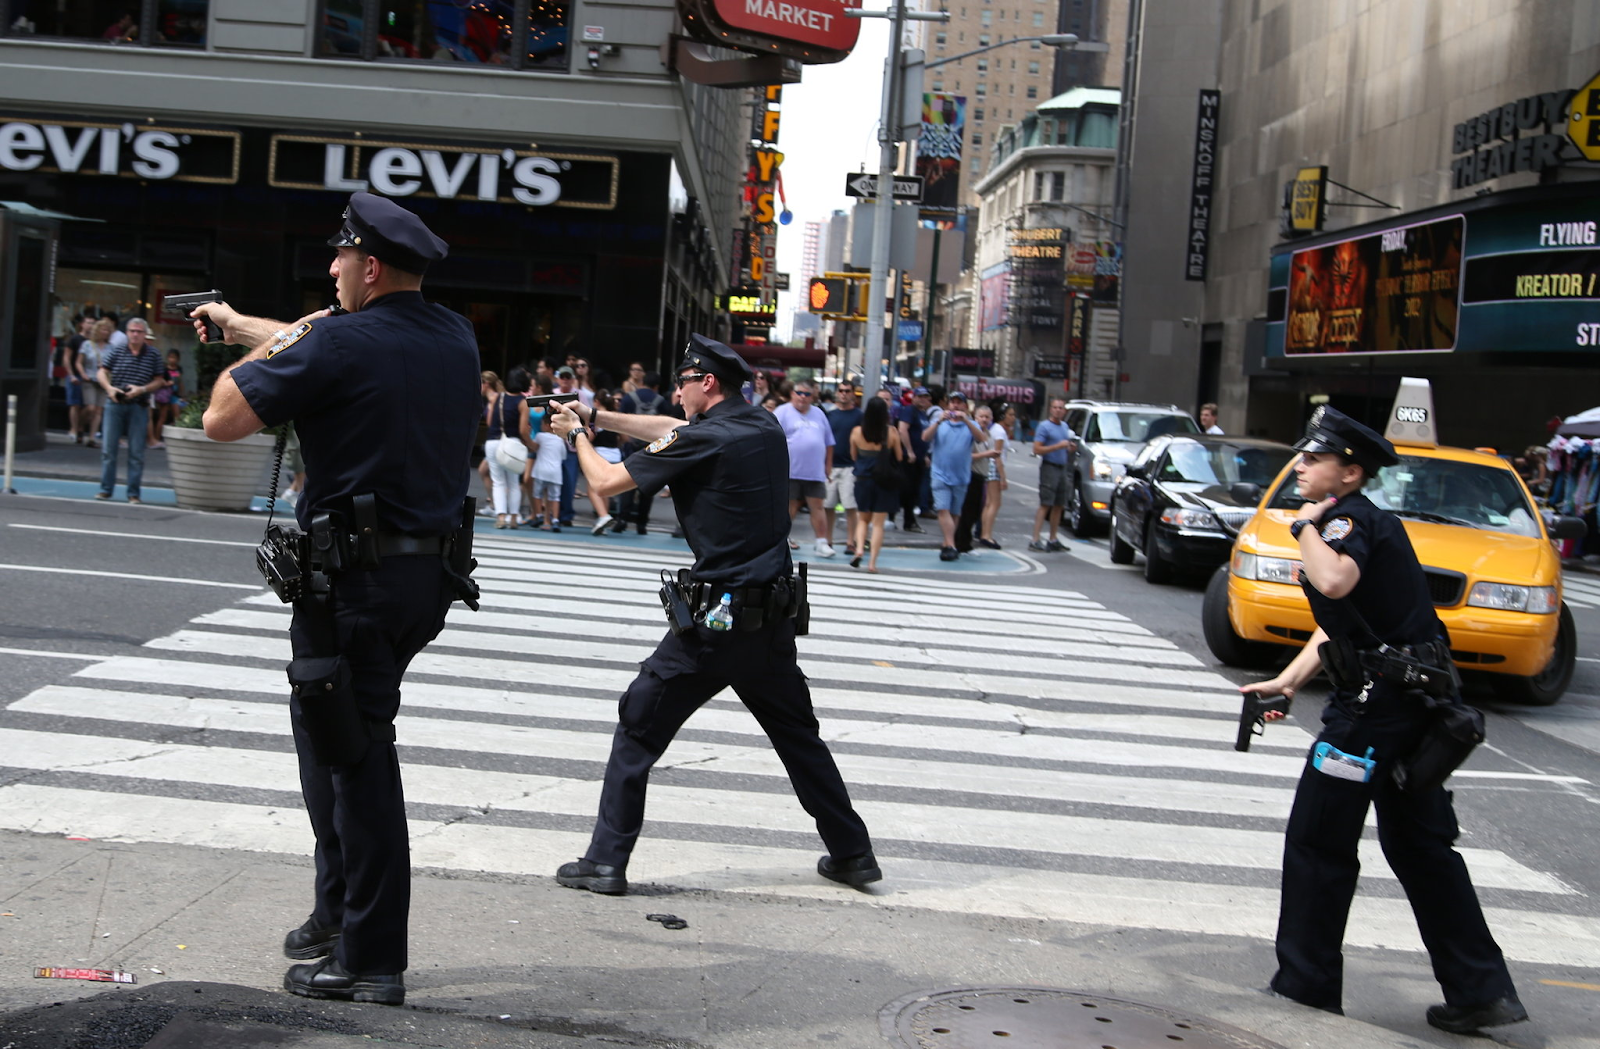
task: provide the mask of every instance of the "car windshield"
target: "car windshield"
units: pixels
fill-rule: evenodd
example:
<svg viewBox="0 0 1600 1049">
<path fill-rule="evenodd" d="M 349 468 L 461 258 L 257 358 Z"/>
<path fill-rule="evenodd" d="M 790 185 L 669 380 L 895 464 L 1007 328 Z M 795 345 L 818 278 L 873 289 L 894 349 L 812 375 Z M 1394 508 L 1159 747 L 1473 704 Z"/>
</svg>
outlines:
<svg viewBox="0 0 1600 1049">
<path fill-rule="evenodd" d="M 1173 442 L 1170 454 L 1160 472 L 1160 479 L 1169 482 L 1190 482 L 1211 485 L 1245 482 L 1266 487 L 1295 453 L 1290 449 L 1220 443 L 1204 445 L 1188 441 Z"/>
<path fill-rule="evenodd" d="M 1511 470 L 1474 463 L 1404 455 L 1398 465 L 1386 468 L 1364 486 L 1364 492 L 1373 503 L 1403 518 L 1466 526 L 1530 537 L 1541 535 L 1535 512 Z M 1297 509 L 1302 503 L 1291 471 L 1268 505 L 1278 509 Z"/>
<path fill-rule="evenodd" d="M 1103 411 L 1091 416 L 1084 439 L 1090 441 L 1142 443 L 1159 436 L 1171 434 L 1195 434 L 1200 432 L 1198 427 L 1188 415 L 1167 412 Z"/>
</svg>

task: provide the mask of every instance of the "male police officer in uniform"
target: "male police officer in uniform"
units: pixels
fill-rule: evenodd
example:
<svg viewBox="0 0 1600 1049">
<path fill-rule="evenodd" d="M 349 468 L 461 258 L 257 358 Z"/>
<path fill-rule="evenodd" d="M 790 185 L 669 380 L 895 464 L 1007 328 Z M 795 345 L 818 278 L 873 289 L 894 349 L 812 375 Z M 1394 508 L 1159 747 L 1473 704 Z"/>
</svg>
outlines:
<svg viewBox="0 0 1600 1049">
<path fill-rule="evenodd" d="M 311 562 L 329 581 L 325 601 L 295 600 L 291 714 L 303 792 L 316 838 L 315 904 L 309 919 L 284 940 L 288 957 L 322 961 L 290 967 L 284 987 L 301 996 L 400 1004 L 404 997 L 410 880 L 407 827 L 393 730 L 403 673 L 411 659 L 438 634 L 462 579 L 442 560 L 462 523 L 470 454 L 481 412 L 476 339 L 465 318 L 421 298 L 421 274 L 448 249 L 415 215 L 384 198 L 358 192 L 349 203 L 330 270 L 344 315 L 313 314 L 294 325 L 240 315 L 222 303 L 198 307 L 193 316 L 221 325 L 227 342 L 255 347 L 246 358 L 219 377 L 203 422 L 208 436 L 226 442 L 293 419 L 306 463 L 305 490 L 297 505 L 298 521 L 312 536 Z"/>
<path fill-rule="evenodd" d="M 1314 747 L 1300 781 L 1287 827 L 1273 992 L 1307 1005 L 1342 1014 L 1342 940 L 1359 870 L 1357 848 L 1369 804 L 1376 806 L 1380 845 L 1409 899 L 1446 1001 L 1426 1010 L 1429 1024 L 1461 1035 L 1527 1019 L 1461 857 L 1452 846 L 1459 832 L 1450 794 L 1442 787 L 1404 791 L 1392 776 L 1394 765 L 1414 752 L 1430 720 L 1423 696 L 1367 670 L 1380 644 L 1391 646 L 1398 658 L 1449 671 L 1450 650 L 1413 548 L 1400 521 L 1361 494 L 1364 482 L 1398 461 L 1390 442 L 1360 423 L 1324 406 L 1314 415 L 1298 448 L 1302 453 L 1295 466 L 1299 494 L 1306 501 L 1292 525 L 1303 563 L 1302 582 L 1318 626 L 1309 642 L 1276 679 L 1242 687 L 1247 694 L 1292 696 L 1324 665 L 1335 685 L 1317 740 L 1356 760 Z"/>
<path fill-rule="evenodd" d="M 584 857 L 558 869 L 559 884 L 607 894 L 626 893 L 626 867 L 643 822 L 647 776 L 688 716 L 726 687 L 732 687 L 772 741 L 803 807 L 814 819 L 829 853 L 818 861 L 819 874 L 856 888 L 881 878 L 866 827 L 853 809 L 839 770 L 819 733 L 806 680 L 796 664 L 796 613 L 805 603 L 793 577 L 787 542 L 788 451 L 784 433 L 769 412 L 746 403 L 739 390 L 752 374 L 745 362 L 724 344 L 693 334 L 675 378 L 688 420 L 600 411 L 566 403 L 552 421 L 552 430 L 572 443 L 591 492 L 603 500 L 635 487 L 649 492 L 668 484 L 695 562 L 687 578 L 667 587 L 682 599 L 680 629 L 665 636 L 623 696 L 591 843 Z M 593 449 L 590 429 L 596 425 L 651 444 L 617 465 L 608 462 Z M 732 595 L 733 628 L 720 632 L 706 626 L 706 613 L 718 606 L 724 594 Z"/>
</svg>

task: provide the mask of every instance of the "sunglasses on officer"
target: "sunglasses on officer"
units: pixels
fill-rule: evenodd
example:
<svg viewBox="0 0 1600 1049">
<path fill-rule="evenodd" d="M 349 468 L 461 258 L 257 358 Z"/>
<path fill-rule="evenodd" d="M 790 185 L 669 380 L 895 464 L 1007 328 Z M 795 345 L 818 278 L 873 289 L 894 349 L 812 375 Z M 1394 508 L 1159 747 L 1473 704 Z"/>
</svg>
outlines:
<svg viewBox="0 0 1600 1049">
<path fill-rule="evenodd" d="M 709 376 L 712 373 L 699 372 L 695 373 L 683 374 L 675 377 L 675 381 L 676 387 L 680 390 L 690 383 L 697 382 Z"/>
</svg>

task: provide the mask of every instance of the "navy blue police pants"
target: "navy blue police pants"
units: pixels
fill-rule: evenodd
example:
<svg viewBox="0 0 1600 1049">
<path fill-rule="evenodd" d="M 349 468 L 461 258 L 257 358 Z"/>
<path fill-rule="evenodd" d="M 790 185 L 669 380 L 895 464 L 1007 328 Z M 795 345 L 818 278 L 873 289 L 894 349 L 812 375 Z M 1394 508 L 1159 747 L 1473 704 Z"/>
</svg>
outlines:
<svg viewBox="0 0 1600 1049">
<path fill-rule="evenodd" d="M 606 770 L 598 817 L 586 858 L 594 863 L 625 867 L 642 828 L 648 775 L 688 717 L 724 688 L 732 688 L 767 735 L 784 766 L 801 805 L 814 820 L 829 854 L 843 860 L 867 853 L 872 848 L 866 826 L 854 810 L 838 768 L 819 733 L 806 679 L 797 666 L 793 619 L 780 618 L 754 631 L 714 632 L 702 625 L 681 639 L 668 632 L 620 700 L 618 724 Z"/>
<path fill-rule="evenodd" d="M 312 917 L 319 926 L 343 928 L 336 958 L 350 972 L 365 975 L 392 974 L 406 970 L 410 879 L 409 841 L 399 765 L 394 742 L 372 740 L 357 763 L 334 767 L 317 765 L 302 720 L 300 697 L 291 697 L 291 712 L 303 795 L 316 840 L 315 900 Z M 410 661 L 441 631 L 451 598 L 438 554 L 386 557 L 378 571 L 346 573 L 336 581 L 334 618 L 340 651 L 351 671 L 353 690 L 360 713 L 376 726 L 391 726 L 399 710 L 401 679 Z M 297 609 L 290 629 L 294 656 L 322 654 L 310 635 L 306 617 Z"/>
<path fill-rule="evenodd" d="M 1464 861 L 1452 846 L 1460 833 L 1450 793 L 1442 787 L 1418 794 L 1401 791 L 1390 778 L 1393 763 L 1413 751 L 1427 724 L 1421 700 L 1379 682 L 1359 715 L 1352 693 L 1336 692 L 1323 714 L 1324 728 L 1317 740 L 1360 757 L 1372 746 L 1377 764 L 1371 781 L 1363 783 L 1332 777 L 1314 768 L 1308 756 L 1287 825 L 1282 878 L 1282 898 L 1276 945 L 1279 968 L 1271 982 L 1273 990 L 1308 1005 L 1321 1008 L 1341 1007 L 1343 974 L 1341 947 L 1360 868 L 1357 851 L 1369 805 L 1375 808 L 1380 847 L 1408 898 L 1447 1005 L 1461 1007 L 1479 1005 L 1516 992 L 1500 950 L 1488 928 Z"/>
</svg>

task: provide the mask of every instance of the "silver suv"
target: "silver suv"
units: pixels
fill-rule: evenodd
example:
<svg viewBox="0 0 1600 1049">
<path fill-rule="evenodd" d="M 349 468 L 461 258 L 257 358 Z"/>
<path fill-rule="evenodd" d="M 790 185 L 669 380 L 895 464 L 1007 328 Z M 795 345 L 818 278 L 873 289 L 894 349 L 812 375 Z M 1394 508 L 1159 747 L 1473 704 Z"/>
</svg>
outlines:
<svg viewBox="0 0 1600 1049">
<path fill-rule="evenodd" d="M 1079 438 L 1076 450 L 1070 454 L 1068 468 L 1071 487 L 1064 516 L 1070 529 L 1081 538 L 1104 530 L 1109 523 L 1111 494 L 1119 478 L 1147 441 L 1166 434 L 1197 434 L 1202 432 L 1192 416 L 1176 406 L 1144 403 L 1073 400 L 1068 402 L 1065 422 Z"/>
</svg>

